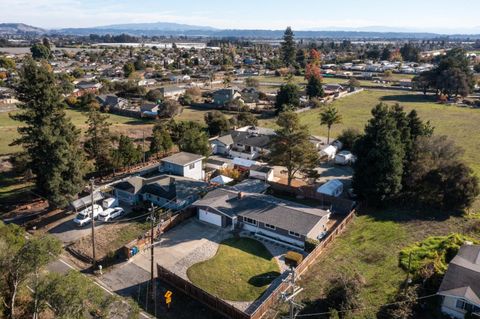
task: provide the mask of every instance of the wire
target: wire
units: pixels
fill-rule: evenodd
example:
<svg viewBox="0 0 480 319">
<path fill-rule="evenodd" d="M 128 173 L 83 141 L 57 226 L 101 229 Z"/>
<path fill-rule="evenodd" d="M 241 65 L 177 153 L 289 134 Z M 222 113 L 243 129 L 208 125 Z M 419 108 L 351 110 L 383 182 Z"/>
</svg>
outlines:
<svg viewBox="0 0 480 319">
<path fill-rule="evenodd" d="M 325 315 L 332 314 L 331 310 L 330 312 L 325 312 L 306 314 L 302 314 L 295 316 L 298 317 L 307 317 Z M 364 310 L 375 308 L 373 306 L 371 307 L 365 307 L 349 309 L 345 310 L 337 311 L 337 313 L 342 313 L 351 311 Z M 421 297 L 415 299 L 415 301 L 417 301 L 437 296 L 437 294 L 431 294 L 433 295 L 429 295 Z M 405 303 L 411 301 L 407 300 L 406 301 L 402 301 L 384 304 L 383 306 L 387 306 Z"/>
</svg>

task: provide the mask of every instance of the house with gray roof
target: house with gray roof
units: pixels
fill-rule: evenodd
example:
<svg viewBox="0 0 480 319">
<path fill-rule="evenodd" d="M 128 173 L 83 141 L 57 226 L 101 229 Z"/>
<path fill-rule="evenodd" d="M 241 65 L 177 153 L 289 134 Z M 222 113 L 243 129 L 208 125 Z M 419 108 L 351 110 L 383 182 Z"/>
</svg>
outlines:
<svg viewBox="0 0 480 319">
<path fill-rule="evenodd" d="M 442 300 L 441 311 L 449 316 L 454 318 L 463 319 L 467 313 L 476 314 L 480 317 L 480 245 L 465 244 L 459 250 L 457 254 L 450 263 L 443 279 L 441 285 L 437 294 L 442 296 Z"/>
<path fill-rule="evenodd" d="M 242 230 L 251 232 L 254 236 L 267 239 L 294 248 L 304 248 L 307 238 L 316 239 L 323 238 L 331 212 L 288 201 L 264 194 L 239 192 L 232 189 L 219 188 L 210 192 L 202 198 L 193 203 L 197 210 L 198 217 L 201 221 L 221 227 L 233 229 L 237 228 Z"/>
<path fill-rule="evenodd" d="M 132 177 L 126 180 L 113 185 L 115 197 L 121 202 L 126 204 L 133 205 L 137 204 L 142 201 L 151 202 L 156 206 L 174 210 L 179 210 L 188 206 L 199 198 L 199 194 L 203 192 L 209 184 L 205 182 L 179 176 L 165 175 L 160 175 L 155 177 L 147 178 L 136 176 Z"/>
<path fill-rule="evenodd" d="M 159 169 L 161 173 L 171 174 L 185 177 L 198 180 L 204 180 L 204 175 L 203 166 L 202 162 L 205 157 L 201 155 L 185 152 L 180 152 L 161 159 Z"/>
</svg>

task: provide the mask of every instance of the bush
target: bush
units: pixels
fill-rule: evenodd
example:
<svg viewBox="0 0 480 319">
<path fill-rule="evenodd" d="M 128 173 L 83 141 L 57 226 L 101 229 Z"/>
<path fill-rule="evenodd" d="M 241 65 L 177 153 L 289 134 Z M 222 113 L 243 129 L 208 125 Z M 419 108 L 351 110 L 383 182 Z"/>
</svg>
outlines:
<svg viewBox="0 0 480 319">
<path fill-rule="evenodd" d="M 290 266 L 295 267 L 297 267 L 303 260 L 303 256 L 299 253 L 292 251 L 288 251 L 285 255 L 285 263 Z"/>
<path fill-rule="evenodd" d="M 352 128 L 347 128 L 346 130 L 345 128 L 337 138 L 343 144 L 343 148 L 348 150 L 352 150 L 353 146 L 358 139 L 361 135 L 360 131 L 356 129 Z"/>
<path fill-rule="evenodd" d="M 399 258 L 399 265 L 405 270 L 420 276 L 423 269 L 430 264 L 432 265 L 434 274 L 444 274 L 447 269 L 449 263 L 455 256 L 458 252 L 459 248 L 467 241 L 475 242 L 475 241 L 461 234 L 452 234 L 448 236 L 437 236 L 429 237 L 423 241 L 414 244 L 401 250 Z M 411 253 L 411 257 L 410 268 L 409 265 L 409 257 Z"/>
<path fill-rule="evenodd" d="M 320 242 L 318 240 L 310 238 L 307 238 L 305 241 L 305 251 L 309 252 L 309 253 L 313 251 L 319 244 Z"/>
</svg>

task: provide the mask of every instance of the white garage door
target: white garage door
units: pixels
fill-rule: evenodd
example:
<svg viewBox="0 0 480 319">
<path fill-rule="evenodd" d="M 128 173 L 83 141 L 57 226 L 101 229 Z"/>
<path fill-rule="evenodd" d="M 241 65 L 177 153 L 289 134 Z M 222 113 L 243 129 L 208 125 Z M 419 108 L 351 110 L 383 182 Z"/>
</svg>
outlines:
<svg viewBox="0 0 480 319">
<path fill-rule="evenodd" d="M 216 214 L 207 212 L 207 211 L 199 209 L 199 219 L 202 221 L 222 227 L 222 220 L 221 216 Z"/>
</svg>

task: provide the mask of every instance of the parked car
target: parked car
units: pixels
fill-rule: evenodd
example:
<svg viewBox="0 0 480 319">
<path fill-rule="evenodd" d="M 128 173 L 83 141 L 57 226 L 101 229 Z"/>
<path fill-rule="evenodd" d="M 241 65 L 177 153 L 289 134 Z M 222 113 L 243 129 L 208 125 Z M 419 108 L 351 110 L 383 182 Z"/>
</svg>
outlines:
<svg viewBox="0 0 480 319">
<path fill-rule="evenodd" d="M 99 220 L 101 221 L 105 221 L 105 222 L 118 217 L 124 214 L 124 209 L 121 207 L 117 207 L 113 208 L 109 208 L 103 211 L 99 214 Z"/>
<path fill-rule="evenodd" d="M 335 155 L 334 163 L 340 165 L 350 165 L 354 163 L 356 159 L 354 155 L 351 152 L 347 151 L 342 151 Z"/>
<path fill-rule="evenodd" d="M 91 222 L 91 215 L 92 207 L 90 206 L 78 213 L 74 220 L 73 221 L 80 227 L 85 225 Z M 103 210 L 101 206 L 94 203 L 93 208 L 93 217 L 95 220 L 98 216 Z"/>
</svg>

